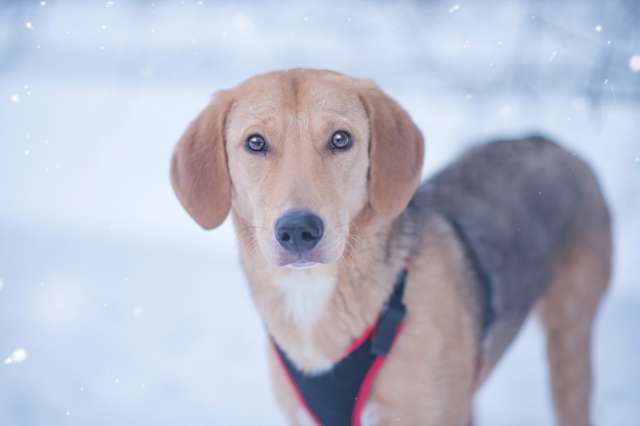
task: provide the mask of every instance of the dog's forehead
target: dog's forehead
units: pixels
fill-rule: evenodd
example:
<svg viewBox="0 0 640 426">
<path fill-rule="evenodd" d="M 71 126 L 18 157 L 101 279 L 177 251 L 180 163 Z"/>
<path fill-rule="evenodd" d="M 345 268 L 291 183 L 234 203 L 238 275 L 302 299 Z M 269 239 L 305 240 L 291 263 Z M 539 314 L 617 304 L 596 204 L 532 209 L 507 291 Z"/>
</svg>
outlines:
<svg viewBox="0 0 640 426">
<path fill-rule="evenodd" d="M 234 88 L 235 110 L 248 112 L 252 115 L 270 115 L 282 112 L 289 113 L 301 113 L 315 111 L 321 111 L 345 114 L 354 109 L 359 109 L 361 105 L 357 93 L 355 81 L 348 77 L 330 72 L 296 70 L 272 73 L 254 77 Z"/>
</svg>

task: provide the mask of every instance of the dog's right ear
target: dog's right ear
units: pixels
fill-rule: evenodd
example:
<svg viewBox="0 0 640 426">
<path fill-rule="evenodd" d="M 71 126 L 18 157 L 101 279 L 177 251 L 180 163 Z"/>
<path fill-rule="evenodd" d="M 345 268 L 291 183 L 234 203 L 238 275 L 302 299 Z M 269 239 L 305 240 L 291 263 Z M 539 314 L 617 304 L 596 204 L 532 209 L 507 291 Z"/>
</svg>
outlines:
<svg viewBox="0 0 640 426">
<path fill-rule="evenodd" d="M 172 187 L 182 205 L 196 222 L 205 229 L 211 229 L 220 225 L 229 213 L 231 201 L 231 184 L 227 165 L 224 135 L 226 116 L 231 104 L 229 92 L 217 92 L 212 101 L 189 126 L 178 143 L 172 157 L 170 174 Z"/>
</svg>

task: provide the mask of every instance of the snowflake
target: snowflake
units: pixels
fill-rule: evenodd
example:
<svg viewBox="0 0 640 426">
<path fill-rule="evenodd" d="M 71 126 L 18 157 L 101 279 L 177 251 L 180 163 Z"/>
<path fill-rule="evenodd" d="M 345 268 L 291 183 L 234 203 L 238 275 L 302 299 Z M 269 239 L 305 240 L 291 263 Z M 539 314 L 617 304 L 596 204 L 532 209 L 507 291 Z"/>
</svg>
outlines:
<svg viewBox="0 0 640 426">
<path fill-rule="evenodd" d="M 250 32 L 253 28 L 253 21 L 249 16 L 239 13 L 234 18 L 234 25 L 237 31 L 243 33 Z"/>
<path fill-rule="evenodd" d="M 26 23 L 25 21 L 25 28 L 27 28 L 29 30 L 33 30 L 33 25 L 31 21 L 27 21 Z"/>
<path fill-rule="evenodd" d="M 452 14 L 460 10 L 460 7 L 457 3 L 449 8 L 448 12 Z"/>
<path fill-rule="evenodd" d="M 629 67 L 632 72 L 636 72 L 636 73 L 640 72 L 640 54 L 635 54 L 630 57 L 629 62 Z"/>
<path fill-rule="evenodd" d="M 5 358 L 4 362 L 6 365 L 13 364 L 18 364 L 23 362 L 27 358 L 28 354 L 27 350 L 23 348 L 17 348 L 9 357 Z"/>
<path fill-rule="evenodd" d="M 596 25 L 595 27 L 595 31 L 598 32 L 602 32 L 603 28 L 601 25 Z"/>
<path fill-rule="evenodd" d="M 509 105 L 503 105 L 503 106 L 499 108 L 498 112 L 501 117 L 504 118 L 508 118 L 514 115 L 514 111 L 512 107 Z"/>
</svg>

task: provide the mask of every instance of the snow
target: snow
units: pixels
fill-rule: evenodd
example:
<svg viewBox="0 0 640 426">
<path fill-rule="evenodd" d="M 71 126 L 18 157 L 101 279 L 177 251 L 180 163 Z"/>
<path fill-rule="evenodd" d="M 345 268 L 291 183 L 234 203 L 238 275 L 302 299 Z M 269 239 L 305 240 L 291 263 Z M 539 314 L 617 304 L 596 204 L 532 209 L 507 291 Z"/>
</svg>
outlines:
<svg viewBox="0 0 640 426">
<path fill-rule="evenodd" d="M 629 67 L 631 71 L 636 73 L 640 73 L 640 54 L 633 54 L 629 59 Z"/>
<path fill-rule="evenodd" d="M 135 306 L 132 310 L 132 315 L 135 317 L 141 317 L 144 313 L 144 312 L 143 308 L 139 306 Z"/>
<path fill-rule="evenodd" d="M 23 362 L 27 359 L 28 353 L 26 349 L 22 348 L 17 348 L 19 349 L 14 350 L 12 354 L 10 356 L 6 357 L 4 361 L 5 365 L 15 364 L 19 364 Z"/>
<path fill-rule="evenodd" d="M 250 32 L 253 28 L 254 25 L 252 19 L 246 15 L 241 13 L 237 13 L 234 18 L 234 23 L 235 27 L 239 33 L 243 33 Z"/>
<path fill-rule="evenodd" d="M 46 3 L 14 23 L 18 55 L 0 69 L 0 261 L 0 355 L 12 363 L 0 365 L 0 425 L 8 425 L 276 425 L 284 424 L 269 387 L 264 328 L 251 302 L 237 258 L 237 246 L 230 224 L 206 233 L 193 223 L 177 202 L 168 182 L 169 157 L 179 135 L 215 91 L 262 71 L 297 66 L 322 67 L 376 80 L 409 111 L 427 138 L 425 178 L 473 143 L 493 137 L 542 131 L 553 136 L 594 165 L 615 217 L 615 279 L 597 320 L 594 358 L 597 386 L 594 398 L 595 424 L 634 426 L 640 413 L 638 346 L 640 339 L 640 290 L 636 274 L 640 239 L 640 158 L 638 102 L 623 95 L 637 84 L 640 61 L 638 33 L 613 33 L 627 13 L 617 2 L 601 15 L 599 3 L 555 3 L 532 11 L 522 2 L 461 3 L 457 5 L 420 2 L 378 3 L 374 9 L 365 3 L 333 1 L 277 7 L 267 2 L 158 4 L 152 8 L 117 2 Z M 543 336 L 536 321 L 531 320 L 477 399 L 476 416 L 478 425 L 552 425 Z M 606 73 L 600 73 L 603 48 L 616 47 Z M 28 354 L 18 366 L 14 361 L 15 350 L 22 348 Z M 7 20 L 13 14 L 0 14 L 0 28 L 12 28 Z M 599 101 L 591 90 L 590 83 L 605 89 Z M 593 32 L 599 24 L 612 45 Z M 34 31 L 25 31 L 25 19 L 37 23 Z"/>
</svg>

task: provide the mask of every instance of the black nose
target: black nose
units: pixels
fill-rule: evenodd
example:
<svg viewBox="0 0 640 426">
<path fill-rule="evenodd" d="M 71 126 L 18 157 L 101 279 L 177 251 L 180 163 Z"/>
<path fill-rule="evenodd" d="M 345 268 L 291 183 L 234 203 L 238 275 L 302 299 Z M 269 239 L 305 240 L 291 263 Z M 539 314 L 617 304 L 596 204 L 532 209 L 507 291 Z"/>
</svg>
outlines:
<svg viewBox="0 0 640 426">
<path fill-rule="evenodd" d="M 320 241 L 323 235 L 324 228 L 323 221 L 316 215 L 309 212 L 301 211 L 287 213 L 276 220 L 275 229 L 276 238 L 282 247 L 284 247 L 287 251 L 299 254 L 309 251 Z"/>
</svg>

